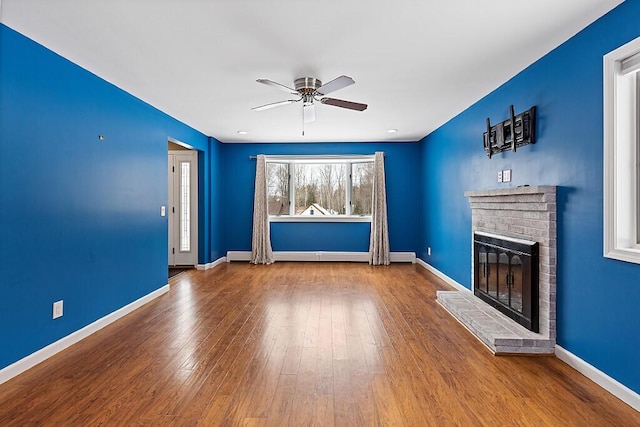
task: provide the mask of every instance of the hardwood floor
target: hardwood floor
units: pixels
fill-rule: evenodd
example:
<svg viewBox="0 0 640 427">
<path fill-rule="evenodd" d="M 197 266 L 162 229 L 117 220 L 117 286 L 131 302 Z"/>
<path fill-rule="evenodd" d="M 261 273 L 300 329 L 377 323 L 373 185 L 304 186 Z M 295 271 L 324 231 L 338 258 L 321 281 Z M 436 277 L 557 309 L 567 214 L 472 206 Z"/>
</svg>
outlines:
<svg viewBox="0 0 640 427">
<path fill-rule="evenodd" d="M 170 292 L 25 373 L 0 386 L 0 426 L 48 425 L 57 426 L 267 425 L 280 426 L 384 425 L 413 426 L 639 426 L 640 414 L 554 357 L 495 357 L 435 302 L 435 291 L 448 287 L 417 265 L 397 264 L 387 267 L 342 263 L 277 263 L 268 267 L 231 263 L 206 271 L 190 271 L 172 278 Z"/>
</svg>

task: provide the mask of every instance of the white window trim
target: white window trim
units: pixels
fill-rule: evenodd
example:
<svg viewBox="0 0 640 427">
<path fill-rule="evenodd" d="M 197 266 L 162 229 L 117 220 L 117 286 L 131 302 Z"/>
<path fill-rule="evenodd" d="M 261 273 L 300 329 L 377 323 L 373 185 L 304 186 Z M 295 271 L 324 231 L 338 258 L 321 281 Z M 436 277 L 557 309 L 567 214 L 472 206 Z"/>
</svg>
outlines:
<svg viewBox="0 0 640 427">
<path fill-rule="evenodd" d="M 603 206 L 604 226 L 604 257 L 640 264 L 640 248 L 638 234 L 638 223 L 639 219 L 638 204 L 639 200 L 638 191 L 638 117 L 640 96 L 637 85 L 637 73 L 640 68 L 640 37 L 603 56 L 604 96 L 604 144 L 603 149 L 604 159 Z"/>
<path fill-rule="evenodd" d="M 310 164 L 327 163 L 344 163 L 348 164 L 347 176 L 351 175 L 350 164 L 361 162 L 371 162 L 375 160 L 375 155 L 267 155 L 265 158 L 266 163 L 306 163 Z M 290 211 L 289 215 L 269 215 L 269 222 L 276 222 L 312 223 L 325 222 L 333 223 L 338 222 L 371 222 L 373 216 L 369 215 L 342 215 L 320 216 L 309 216 L 293 215 L 294 206 L 290 203 Z M 293 183 L 293 174 L 290 174 L 289 190 L 291 199 L 295 201 L 295 189 Z M 351 199 L 351 186 L 347 186 L 347 204 Z"/>
<path fill-rule="evenodd" d="M 376 155 L 299 155 L 265 155 L 265 160 L 268 164 L 269 162 L 284 163 L 292 163 L 290 162 L 315 164 L 320 163 L 335 163 L 368 162 L 374 161 Z"/>
<path fill-rule="evenodd" d="M 313 216 L 291 215 L 269 215 L 269 222 L 306 222 L 304 223 L 313 222 L 371 222 L 371 216 L 369 215 L 358 216 L 348 215 L 335 215 Z"/>
</svg>

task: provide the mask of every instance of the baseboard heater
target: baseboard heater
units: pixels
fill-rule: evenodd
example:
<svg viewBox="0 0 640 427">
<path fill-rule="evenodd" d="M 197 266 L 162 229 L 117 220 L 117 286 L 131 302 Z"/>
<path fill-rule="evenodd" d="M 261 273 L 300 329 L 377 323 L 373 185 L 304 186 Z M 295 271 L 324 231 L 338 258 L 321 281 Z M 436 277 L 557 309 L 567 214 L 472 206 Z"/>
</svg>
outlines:
<svg viewBox="0 0 640 427">
<path fill-rule="evenodd" d="M 349 252 L 327 251 L 274 251 L 274 256 L 276 261 L 318 262 L 369 262 L 369 252 Z M 391 252 L 390 255 L 391 262 L 395 263 L 399 262 L 416 263 L 416 256 L 415 252 Z M 249 261 L 251 258 L 251 251 L 229 251 L 226 258 L 228 262 L 239 261 Z"/>
</svg>

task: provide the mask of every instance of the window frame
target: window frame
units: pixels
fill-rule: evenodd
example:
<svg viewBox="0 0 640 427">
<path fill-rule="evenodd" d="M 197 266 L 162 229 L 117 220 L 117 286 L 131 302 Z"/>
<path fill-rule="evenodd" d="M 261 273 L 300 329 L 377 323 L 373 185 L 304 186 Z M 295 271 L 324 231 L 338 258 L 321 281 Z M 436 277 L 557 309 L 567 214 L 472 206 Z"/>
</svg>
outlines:
<svg viewBox="0 0 640 427">
<path fill-rule="evenodd" d="M 604 171 L 603 184 L 603 217 L 604 221 L 603 234 L 603 257 L 640 264 L 640 197 L 638 193 L 640 176 L 639 155 L 640 125 L 638 114 L 640 110 L 640 37 L 606 54 L 603 58 L 604 129 L 603 148 Z"/>
<path fill-rule="evenodd" d="M 289 214 L 283 215 L 269 215 L 269 222 L 371 222 L 372 215 L 353 215 L 349 214 L 312 216 L 295 215 L 293 212 L 295 209 L 295 195 L 294 174 L 291 169 L 291 165 L 302 164 L 336 164 L 341 163 L 346 164 L 345 203 L 351 210 L 352 184 L 351 172 L 353 163 L 357 163 L 374 162 L 375 156 L 371 155 L 284 155 L 276 156 L 270 155 L 265 157 L 265 163 L 289 163 Z"/>
</svg>

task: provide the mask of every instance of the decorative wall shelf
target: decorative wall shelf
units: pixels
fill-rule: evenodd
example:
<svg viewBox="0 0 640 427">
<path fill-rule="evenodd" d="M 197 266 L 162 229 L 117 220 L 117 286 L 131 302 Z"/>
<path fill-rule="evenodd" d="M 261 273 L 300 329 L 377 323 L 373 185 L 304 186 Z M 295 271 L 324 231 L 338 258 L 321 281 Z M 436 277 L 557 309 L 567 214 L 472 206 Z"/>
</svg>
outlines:
<svg viewBox="0 0 640 427">
<path fill-rule="evenodd" d="M 535 129 L 536 107 L 534 106 L 528 110 L 516 115 L 514 112 L 514 106 L 510 105 L 510 118 L 492 126 L 489 118 L 486 119 L 487 131 L 483 133 L 483 147 L 490 159 L 494 154 L 509 150 L 516 152 L 517 148 L 526 145 L 535 143 Z"/>
</svg>

